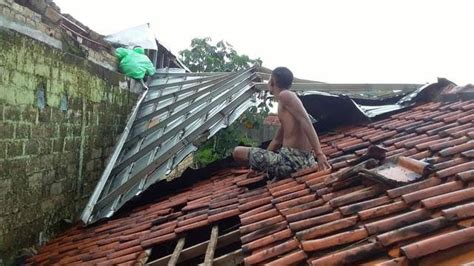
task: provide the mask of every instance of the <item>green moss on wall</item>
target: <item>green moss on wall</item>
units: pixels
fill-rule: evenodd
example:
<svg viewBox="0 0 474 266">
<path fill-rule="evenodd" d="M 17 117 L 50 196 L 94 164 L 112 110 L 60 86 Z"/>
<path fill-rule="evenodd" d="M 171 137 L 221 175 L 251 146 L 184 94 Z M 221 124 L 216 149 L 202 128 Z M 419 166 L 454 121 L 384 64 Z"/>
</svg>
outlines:
<svg viewBox="0 0 474 266">
<path fill-rule="evenodd" d="M 120 134 L 129 113 L 137 98 L 135 94 L 119 88 L 119 82 L 125 80 L 123 75 L 106 69 L 82 58 L 64 52 L 25 36 L 8 30 L 0 30 L 0 153 L 0 228 L 0 258 L 5 261 L 22 248 L 33 246 L 38 241 L 40 233 L 45 236 L 52 236 L 60 230 L 63 219 L 76 219 L 100 175 L 116 138 Z M 37 93 L 41 85 L 45 88 L 46 105 L 43 110 L 37 107 Z M 68 101 L 68 111 L 60 110 L 61 98 L 66 96 Z M 79 168 L 83 174 L 79 179 Z"/>
</svg>

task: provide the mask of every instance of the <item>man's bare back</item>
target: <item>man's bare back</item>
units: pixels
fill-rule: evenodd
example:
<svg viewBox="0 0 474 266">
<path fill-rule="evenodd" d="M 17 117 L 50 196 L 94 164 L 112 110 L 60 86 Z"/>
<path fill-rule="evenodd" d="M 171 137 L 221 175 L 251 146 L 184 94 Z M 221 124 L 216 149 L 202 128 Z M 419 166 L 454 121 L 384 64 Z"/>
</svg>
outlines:
<svg viewBox="0 0 474 266">
<path fill-rule="evenodd" d="M 312 148 L 310 143 L 303 130 L 301 123 L 287 110 L 284 105 L 280 104 L 278 106 L 278 115 L 281 125 L 283 132 L 283 138 L 282 147 L 289 147 L 297 149 L 304 151 L 311 152 Z M 289 93 L 294 94 L 294 92 L 287 91 Z M 294 97 L 298 97 L 295 94 Z"/>
</svg>

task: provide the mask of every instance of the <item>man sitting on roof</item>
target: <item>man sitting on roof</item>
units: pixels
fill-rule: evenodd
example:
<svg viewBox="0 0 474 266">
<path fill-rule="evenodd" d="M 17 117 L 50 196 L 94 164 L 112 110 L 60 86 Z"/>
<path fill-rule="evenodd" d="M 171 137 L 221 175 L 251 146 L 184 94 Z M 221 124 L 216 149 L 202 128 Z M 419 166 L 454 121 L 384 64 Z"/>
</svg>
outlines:
<svg viewBox="0 0 474 266">
<path fill-rule="evenodd" d="M 313 166 L 315 163 L 313 152 L 317 159 L 318 165 L 318 170 L 323 170 L 330 167 L 326 157 L 322 151 L 318 137 L 309 117 L 301 101 L 295 93 L 289 90 L 293 81 L 293 74 L 287 67 L 278 67 L 272 71 L 272 74 L 268 84 L 270 93 L 274 95 L 278 103 L 278 115 L 281 125 L 273 139 L 266 150 L 258 148 L 252 148 L 239 146 L 234 149 L 233 156 L 236 161 L 240 162 L 249 163 L 251 168 L 255 170 L 267 172 L 270 176 L 278 178 L 289 177 L 291 173 L 295 172 L 304 168 Z M 279 149 L 278 153 L 275 152 Z"/>
</svg>

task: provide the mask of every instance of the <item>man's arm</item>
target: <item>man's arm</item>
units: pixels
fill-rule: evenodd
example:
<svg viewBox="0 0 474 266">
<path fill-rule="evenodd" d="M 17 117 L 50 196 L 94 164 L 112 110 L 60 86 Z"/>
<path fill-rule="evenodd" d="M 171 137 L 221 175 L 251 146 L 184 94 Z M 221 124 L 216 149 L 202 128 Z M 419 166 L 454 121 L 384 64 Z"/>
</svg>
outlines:
<svg viewBox="0 0 474 266">
<path fill-rule="evenodd" d="M 283 141 L 283 135 L 284 137 L 282 125 L 280 126 L 276 133 L 274 137 L 267 148 L 267 150 L 276 152 L 281 146 Z"/>
<path fill-rule="evenodd" d="M 298 120 L 303 129 L 314 151 L 318 161 L 318 166 L 321 171 L 330 167 L 329 163 L 327 161 L 326 157 L 322 151 L 318 136 L 305 109 L 301 102 L 295 94 L 289 91 L 282 91 L 279 95 L 279 102 L 292 114 L 294 118 Z"/>
</svg>

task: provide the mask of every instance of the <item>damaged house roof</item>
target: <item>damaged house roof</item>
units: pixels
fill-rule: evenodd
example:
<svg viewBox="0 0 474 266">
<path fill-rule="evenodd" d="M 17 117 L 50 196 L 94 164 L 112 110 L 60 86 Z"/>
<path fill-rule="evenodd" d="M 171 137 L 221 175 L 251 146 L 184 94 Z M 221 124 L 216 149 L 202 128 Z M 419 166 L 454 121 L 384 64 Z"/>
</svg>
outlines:
<svg viewBox="0 0 474 266">
<path fill-rule="evenodd" d="M 437 89 L 440 100 L 419 103 L 386 115 L 376 117 L 377 121 L 337 128 L 320 136 L 322 148 L 332 166 L 330 171 L 317 172 L 309 168 L 277 182 L 268 182 L 264 175 L 248 176 L 245 169 L 223 168 L 186 187 L 123 211 L 113 218 L 85 227 L 78 225 L 39 248 L 38 254 L 29 259 L 30 263 L 46 264 L 57 263 L 123 264 L 148 263 L 152 265 L 212 263 L 285 265 L 292 264 L 309 264 L 313 265 L 371 263 L 385 265 L 405 265 L 410 262 L 431 264 L 435 263 L 460 264 L 474 261 L 474 126 L 474 104 L 472 87 L 461 88 L 451 84 Z M 415 173 L 418 167 L 408 168 L 406 161 L 429 165 L 430 173 L 421 172 L 417 179 L 404 184 L 384 183 L 364 171 L 355 171 L 363 160 L 370 157 L 376 158 L 375 163 L 384 166 L 390 163 L 398 171 L 410 168 Z M 383 157 L 370 155 L 376 144 Z M 150 127 L 147 121 L 138 132 L 143 133 Z M 180 152 L 169 153 L 169 160 Z M 383 175 L 386 169 L 374 169 Z M 176 134 L 176 138 L 182 138 L 185 134 Z M 189 126 L 185 121 L 178 125 Z"/>
<path fill-rule="evenodd" d="M 160 70 L 149 80 L 149 89 L 145 91 L 138 101 L 112 156 L 82 215 L 82 220 L 87 224 L 109 217 L 131 199 L 140 194 L 153 184 L 161 180 L 166 180 L 168 174 L 203 142 L 234 121 L 255 102 L 254 97 L 257 91 L 258 81 L 266 74 L 261 72 L 263 68 L 255 67 L 233 73 L 185 73 L 183 69 L 169 69 Z M 413 91 L 415 85 L 397 84 L 386 85 L 379 88 L 390 91 L 396 88 L 403 90 Z M 359 88 L 367 87 L 367 84 L 347 84 L 340 91 L 352 91 L 354 87 Z M 316 97 L 326 103 L 328 97 L 343 99 L 338 96 L 317 92 L 324 95 Z M 307 85 L 323 85 L 333 89 L 333 84 L 313 83 Z M 400 109 L 402 105 L 398 105 L 390 111 Z M 336 113 L 340 113 L 334 108 L 327 108 Z M 368 85 L 369 89 L 376 85 Z M 354 113 L 349 117 L 357 117 Z M 418 85 L 422 90 L 424 86 Z M 313 111 L 307 106 L 308 111 Z M 352 106 L 358 106 L 355 102 Z"/>
</svg>

